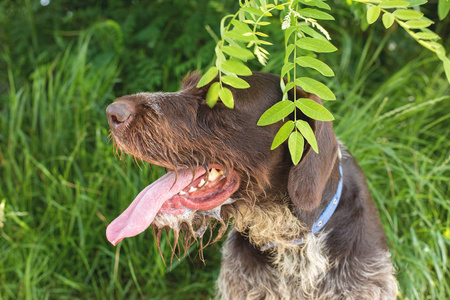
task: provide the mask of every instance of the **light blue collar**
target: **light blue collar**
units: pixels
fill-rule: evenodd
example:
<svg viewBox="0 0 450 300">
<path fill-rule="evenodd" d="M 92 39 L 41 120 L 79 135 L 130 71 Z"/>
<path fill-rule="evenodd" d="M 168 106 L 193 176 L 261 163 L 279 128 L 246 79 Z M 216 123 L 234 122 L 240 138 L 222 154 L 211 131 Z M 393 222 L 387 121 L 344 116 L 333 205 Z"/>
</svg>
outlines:
<svg viewBox="0 0 450 300">
<path fill-rule="evenodd" d="M 316 222 L 314 224 L 312 228 L 312 234 L 314 234 L 322 228 L 323 228 L 332 216 L 336 209 L 339 203 L 342 192 L 343 184 L 343 178 L 342 163 L 339 164 L 339 169 L 341 177 L 335 194 L 331 199 L 327 206 L 323 211 Z M 279 245 L 274 243 L 270 243 L 262 246 L 259 250 L 264 251 L 275 247 Z M 303 243 L 303 238 L 300 238 L 289 243 L 294 246 L 294 245 L 298 245 Z"/>
</svg>

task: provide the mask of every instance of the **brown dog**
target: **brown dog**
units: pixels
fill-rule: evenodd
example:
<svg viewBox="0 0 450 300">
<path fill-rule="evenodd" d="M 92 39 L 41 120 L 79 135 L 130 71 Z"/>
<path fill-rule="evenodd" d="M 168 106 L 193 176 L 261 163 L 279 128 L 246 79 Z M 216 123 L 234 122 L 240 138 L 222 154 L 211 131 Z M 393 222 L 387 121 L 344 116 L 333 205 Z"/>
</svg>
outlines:
<svg viewBox="0 0 450 300">
<path fill-rule="evenodd" d="M 169 227 L 174 231 L 176 240 L 183 233 L 186 250 L 194 240 L 202 240 L 213 219 L 221 225 L 216 238 L 223 236 L 230 218 L 234 217 L 234 227 L 229 234 L 223 250 L 223 263 L 217 286 L 219 297 L 223 299 L 394 299 L 397 294 L 397 286 L 383 229 L 360 167 L 346 149 L 337 141 L 331 123 L 312 120 L 298 111 L 296 115 L 309 123 L 315 132 L 319 148 L 318 155 L 306 145 L 301 162 L 294 167 L 285 143 L 271 152 L 271 142 L 283 122 L 261 127 L 256 125 L 260 116 L 282 97 L 278 76 L 264 73 L 255 73 L 245 79 L 251 87 L 243 90 L 231 89 L 235 100 L 235 109 L 228 109 L 219 101 L 214 108 L 207 107 L 205 100 L 208 87 L 196 88 L 200 76 L 193 74 L 184 79 L 181 91 L 174 93 L 144 93 L 121 97 L 107 108 L 111 133 L 118 148 L 144 161 L 173 170 L 142 191 L 126 211 L 109 225 L 106 236 L 114 244 L 127 237 L 136 235 L 153 225 L 159 246 L 161 229 Z M 297 88 L 297 98 L 310 98 L 319 103 L 320 99 Z"/>
</svg>

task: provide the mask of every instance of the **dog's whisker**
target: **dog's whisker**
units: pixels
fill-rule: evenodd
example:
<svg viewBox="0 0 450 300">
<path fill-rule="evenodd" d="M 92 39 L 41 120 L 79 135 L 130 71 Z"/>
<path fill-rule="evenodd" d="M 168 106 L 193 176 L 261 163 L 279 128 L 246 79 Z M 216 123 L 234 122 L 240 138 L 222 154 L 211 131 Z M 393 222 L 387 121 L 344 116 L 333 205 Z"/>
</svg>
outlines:
<svg viewBox="0 0 450 300">
<path fill-rule="evenodd" d="M 179 239 L 179 229 L 177 228 L 172 228 L 173 234 L 173 247 L 171 246 L 172 251 L 171 256 L 171 265 L 174 257 L 179 261 L 180 260 L 180 256 L 181 255 L 177 255 L 177 251 L 180 254 L 181 252 L 179 246 L 178 237 Z M 169 243 L 170 245 L 170 240 Z"/>
<path fill-rule="evenodd" d="M 161 250 L 161 238 L 162 230 L 161 230 L 156 226 L 152 226 L 154 237 L 155 235 L 155 240 L 158 250 L 159 253 L 161 258 L 162 258 L 164 264 L 167 268 L 164 257 Z"/>
</svg>

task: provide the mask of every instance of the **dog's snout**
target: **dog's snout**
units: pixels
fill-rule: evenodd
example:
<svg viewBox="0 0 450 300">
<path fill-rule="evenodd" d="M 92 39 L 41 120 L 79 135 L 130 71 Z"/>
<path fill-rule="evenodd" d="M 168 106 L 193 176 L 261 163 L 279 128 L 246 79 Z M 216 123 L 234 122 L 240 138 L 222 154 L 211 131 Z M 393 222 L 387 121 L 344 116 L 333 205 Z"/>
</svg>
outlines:
<svg viewBox="0 0 450 300">
<path fill-rule="evenodd" d="M 125 125 L 131 122 L 132 117 L 132 113 L 126 103 L 117 102 L 109 105 L 106 110 L 106 113 L 111 126 L 115 126 L 116 128 L 120 126 Z"/>
</svg>

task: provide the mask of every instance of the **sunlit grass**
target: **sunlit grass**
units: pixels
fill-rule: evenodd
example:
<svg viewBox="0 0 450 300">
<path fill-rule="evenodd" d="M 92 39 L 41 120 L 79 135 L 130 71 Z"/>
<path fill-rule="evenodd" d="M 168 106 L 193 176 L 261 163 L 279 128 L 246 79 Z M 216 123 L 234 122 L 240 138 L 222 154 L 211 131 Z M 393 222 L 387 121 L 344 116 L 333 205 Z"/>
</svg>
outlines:
<svg viewBox="0 0 450 300">
<path fill-rule="evenodd" d="M 380 213 L 397 270 L 397 277 L 400 284 L 402 299 L 445 299 L 450 295 L 448 259 L 450 202 L 449 197 L 450 165 L 450 142 L 448 137 L 450 102 L 449 87 L 440 68 L 429 77 L 422 72 L 439 64 L 435 60 L 419 57 L 409 63 L 385 80 L 382 86 L 369 97 L 364 97 L 352 92 L 348 95 L 343 91 L 345 105 L 336 108 L 336 132 L 356 157 L 366 174 L 369 186 Z"/>
</svg>

